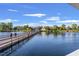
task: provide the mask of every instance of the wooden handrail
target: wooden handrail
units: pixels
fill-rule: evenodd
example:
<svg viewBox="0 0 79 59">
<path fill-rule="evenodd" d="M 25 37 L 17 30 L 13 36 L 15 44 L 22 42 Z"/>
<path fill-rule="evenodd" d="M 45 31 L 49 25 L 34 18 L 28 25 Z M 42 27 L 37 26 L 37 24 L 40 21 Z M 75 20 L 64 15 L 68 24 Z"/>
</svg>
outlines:
<svg viewBox="0 0 79 59">
<path fill-rule="evenodd" d="M 33 35 L 37 33 L 38 32 L 40 31 L 31 32 L 33 31 L 26 33 L 25 33 L 21 35 L 17 36 L 19 35 L 16 36 L 7 38 L 0 40 L 0 48 L 6 47 L 4 46 L 7 45 L 7 46 L 15 43 L 16 42 L 17 42 L 24 39 Z"/>
</svg>

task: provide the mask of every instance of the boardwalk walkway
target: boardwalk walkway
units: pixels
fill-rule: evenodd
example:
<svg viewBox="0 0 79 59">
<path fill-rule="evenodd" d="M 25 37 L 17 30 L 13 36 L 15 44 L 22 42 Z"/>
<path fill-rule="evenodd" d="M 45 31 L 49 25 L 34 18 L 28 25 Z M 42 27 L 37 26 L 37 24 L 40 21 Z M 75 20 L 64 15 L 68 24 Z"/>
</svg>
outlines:
<svg viewBox="0 0 79 59">
<path fill-rule="evenodd" d="M 12 38 L 8 37 L 10 38 L 5 38 L 1 40 L 0 41 L 0 50 L 2 50 L 18 42 L 24 39 L 32 36 L 39 32 L 39 30 L 37 31 L 34 32 L 34 31 L 26 33 L 24 33 L 21 35 L 19 35 L 15 37 L 10 37 Z"/>
</svg>

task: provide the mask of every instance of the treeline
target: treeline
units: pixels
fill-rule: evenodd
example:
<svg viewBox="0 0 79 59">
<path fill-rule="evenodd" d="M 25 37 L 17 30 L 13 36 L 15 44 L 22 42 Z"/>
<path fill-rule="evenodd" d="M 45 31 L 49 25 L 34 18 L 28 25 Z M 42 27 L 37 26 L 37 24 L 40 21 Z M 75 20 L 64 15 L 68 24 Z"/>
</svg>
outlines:
<svg viewBox="0 0 79 59">
<path fill-rule="evenodd" d="M 9 23 L 0 23 L 0 32 L 26 32 L 31 31 L 36 29 L 27 25 L 21 26 L 17 26 L 13 27 L 13 25 L 10 21 Z M 55 25 L 50 27 L 51 26 L 46 26 L 44 27 L 46 31 L 59 32 L 57 31 L 70 32 L 79 32 L 79 25 L 75 24 L 71 24 L 70 26 L 65 26 L 67 25 L 63 24 L 60 26 Z M 40 29 L 43 27 L 41 26 L 42 27 L 37 27 Z"/>
<path fill-rule="evenodd" d="M 33 28 L 27 25 L 23 25 L 25 26 L 17 26 L 13 28 L 13 31 L 18 32 L 26 32 L 34 30 L 33 29 Z"/>
<path fill-rule="evenodd" d="M 0 23 L 0 32 L 11 32 L 13 28 L 13 24 L 9 22 L 10 23 Z"/>
<path fill-rule="evenodd" d="M 52 31 L 57 31 L 70 32 L 78 32 L 79 30 L 79 25 L 75 24 L 71 24 L 70 26 L 65 26 L 67 25 L 63 24 L 60 26 L 55 25 L 50 27 L 48 26 L 45 27 L 45 28 L 48 32 L 49 30 Z"/>
<path fill-rule="evenodd" d="M 33 29 L 27 25 L 21 26 L 17 26 L 13 27 L 13 24 L 9 22 L 10 23 L 0 23 L 0 32 L 22 32 L 20 31 L 24 32 L 31 31 Z"/>
</svg>

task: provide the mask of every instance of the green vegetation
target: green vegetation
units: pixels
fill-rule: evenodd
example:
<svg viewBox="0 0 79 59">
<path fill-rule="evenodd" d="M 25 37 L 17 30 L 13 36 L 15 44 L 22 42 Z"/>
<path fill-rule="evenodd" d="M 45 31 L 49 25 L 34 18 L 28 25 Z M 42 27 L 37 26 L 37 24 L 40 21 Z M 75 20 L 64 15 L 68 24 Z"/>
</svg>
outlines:
<svg viewBox="0 0 79 59">
<path fill-rule="evenodd" d="M 0 32 L 11 32 L 13 27 L 12 23 L 0 23 Z"/>
<path fill-rule="evenodd" d="M 76 24 L 72 24 L 69 26 L 65 26 L 67 25 L 63 24 L 60 26 L 55 25 L 53 26 L 46 26 L 42 28 L 43 27 L 38 27 L 38 28 L 43 30 L 43 31 L 56 33 L 65 32 L 79 32 L 79 26 Z M 27 25 L 21 26 L 17 26 L 13 27 L 13 25 L 10 21 L 9 23 L 0 23 L 0 32 L 26 32 L 30 31 L 35 30 L 34 28 Z"/>
<path fill-rule="evenodd" d="M 79 26 L 76 24 L 72 24 L 69 26 L 65 26 L 67 25 L 63 24 L 60 26 L 55 25 L 50 27 L 48 26 L 45 27 L 46 31 L 49 31 L 54 33 L 58 32 L 56 33 L 63 32 L 79 32 Z"/>
<path fill-rule="evenodd" d="M 0 32 L 25 32 L 33 30 L 32 29 L 32 28 L 27 25 L 21 26 L 17 26 L 13 27 L 13 24 L 9 22 L 10 23 L 0 23 Z"/>
<path fill-rule="evenodd" d="M 13 28 L 14 32 L 27 32 L 33 30 L 32 28 L 27 25 L 23 25 L 25 26 L 17 26 Z"/>
</svg>

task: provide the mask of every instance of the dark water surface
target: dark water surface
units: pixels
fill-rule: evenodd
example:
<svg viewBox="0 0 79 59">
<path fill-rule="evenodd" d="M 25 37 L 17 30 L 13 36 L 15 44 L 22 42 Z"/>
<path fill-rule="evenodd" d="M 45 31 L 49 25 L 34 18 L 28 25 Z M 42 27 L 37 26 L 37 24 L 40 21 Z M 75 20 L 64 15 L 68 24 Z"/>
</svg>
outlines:
<svg viewBox="0 0 79 59">
<path fill-rule="evenodd" d="M 0 52 L 0 55 L 4 55 L 19 56 L 63 56 L 68 54 L 72 52 L 77 49 L 79 49 L 79 33 L 78 32 L 74 32 L 73 34 L 73 32 L 69 32 L 60 34 L 54 34 L 42 32 L 32 37 L 21 42 L 17 44 L 12 47 L 11 47 L 6 50 L 2 52 Z"/>
</svg>

